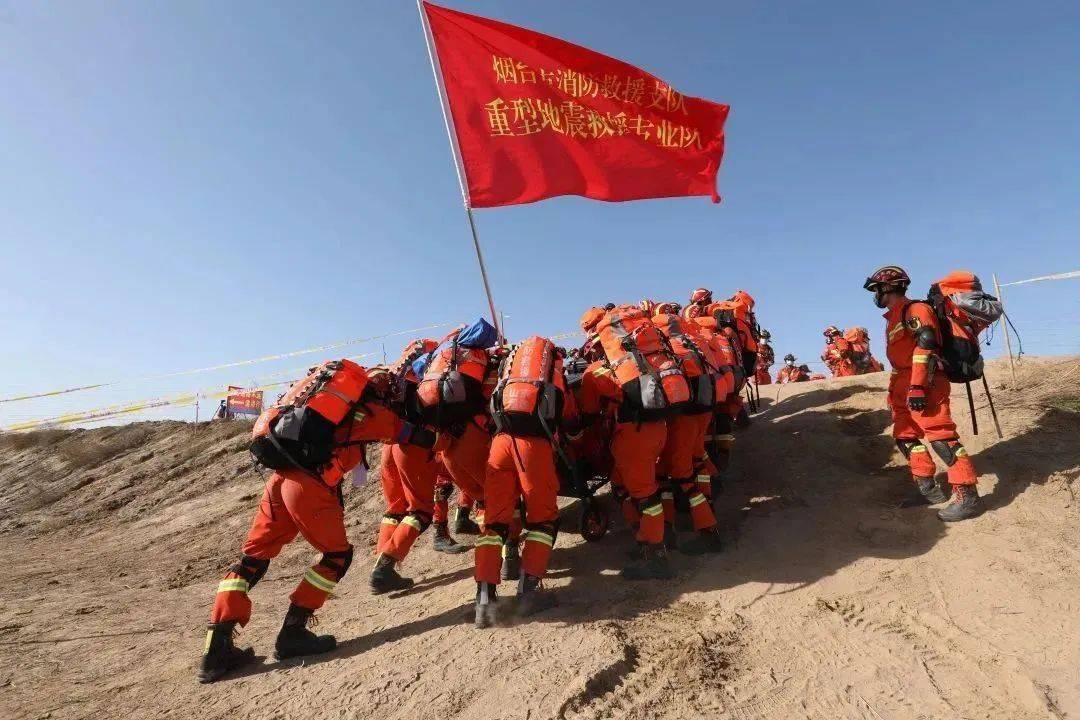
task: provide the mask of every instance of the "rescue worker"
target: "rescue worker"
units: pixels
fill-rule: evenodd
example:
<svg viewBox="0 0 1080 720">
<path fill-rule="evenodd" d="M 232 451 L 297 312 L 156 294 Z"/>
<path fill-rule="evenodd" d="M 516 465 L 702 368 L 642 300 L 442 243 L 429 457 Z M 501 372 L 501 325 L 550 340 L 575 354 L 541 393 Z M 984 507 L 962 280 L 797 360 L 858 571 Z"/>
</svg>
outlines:
<svg viewBox="0 0 1080 720">
<path fill-rule="evenodd" d="M 739 289 L 729 300 L 714 303 L 707 308 L 707 314 L 716 319 L 718 325 L 737 342 L 745 380 L 749 381 L 756 374 L 758 345 L 758 331 L 753 310 L 756 301 L 746 292 Z M 729 407 L 735 427 L 742 428 L 748 427 L 751 422 L 740 391 L 731 397 Z"/>
<path fill-rule="evenodd" d="M 709 457 L 717 471 L 726 469 L 735 443 L 734 423 L 740 412 L 744 412 L 741 394 L 747 378 L 740 339 L 733 324 L 726 322 L 722 324 L 717 318 L 724 316 L 711 313 L 693 318 L 716 350 L 728 377 L 726 387 L 728 394 L 723 398 L 718 398 L 718 405 L 705 439 Z"/>
<path fill-rule="evenodd" d="M 498 346 L 487 350 L 488 362 L 482 385 L 482 404 L 472 418 L 452 425 L 440 433 L 439 451 L 438 455 L 455 485 L 476 503 L 477 517 L 482 523 L 486 515 L 485 495 L 486 469 L 494 431 L 494 424 L 486 405 L 498 380 L 498 365 L 505 352 L 504 348 Z M 503 547 L 506 558 L 503 568 L 504 579 L 517 579 L 519 562 L 518 534 L 521 526 L 520 511 L 515 508 L 514 529 Z M 482 532 L 481 526 L 471 522 L 462 526 L 471 529 L 475 528 L 475 535 Z"/>
<path fill-rule="evenodd" d="M 369 577 L 369 588 L 373 594 L 410 589 L 415 582 L 398 574 L 396 566 L 404 561 L 417 539 L 432 523 L 435 510 L 435 489 L 437 466 L 433 448 L 409 443 L 404 444 L 389 442 L 384 445 L 381 458 L 380 475 L 386 510 L 381 520 L 376 549 L 376 561 Z M 397 408 L 399 414 L 413 424 L 431 432 L 422 422 L 416 398 L 418 379 L 412 368 L 414 360 L 440 346 L 438 341 L 427 338 L 413 341 L 405 349 L 390 371 L 404 387 Z"/>
<path fill-rule="evenodd" d="M 705 446 L 705 438 L 716 403 L 715 396 L 720 360 L 701 334 L 701 325 L 679 318 L 673 303 L 661 303 L 654 306 L 652 320 L 666 337 L 691 384 L 691 402 L 685 409 L 667 420 L 667 433 L 657 466 L 666 523 L 665 529 L 667 546 L 691 555 L 719 552 L 723 549 L 714 514 L 702 485 L 711 479 L 705 474 L 699 483 L 700 460 Z M 674 492 L 677 488 L 686 499 L 696 536 L 676 547 L 674 527 L 675 513 Z"/>
<path fill-rule="evenodd" d="M 307 626 L 349 569 L 354 551 L 346 536 L 340 484 L 342 477 L 362 462 L 366 441 L 390 441 L 431 449 L 436 435 L 405 421 L 390 408 L 394 392 L 388 374 L 382 374 L 382 381 L 371 380 L 364 389 L 360 405 L 350 412 L 351 420 L 338 427 L 331 461 L 319 469 L 318 476 L 300 468 L 271 472 L 238 561 L 230 567 L 218 585 L 204 646 L 204 652 L 198 678 L 203 683 L 216 681 L 227 673 L 254 660 L 252 648 L 240 649 L 233 644 L 236 627 L 248 624 L 252 607 L 248 594 L 266 573 L 272 559 L 299 534 L 323 556 L 307 571 L 291 595 L 289 608 L 275 643 L 275 657 L 279 660 L 328 652 L 337 646 L 332 635 L 314 635 Z"/>
<path fill-rule="evenodd" d="M 929 304 L 909 300 L 906 293 L 911 281 L 908 274 L 899 266 L 885 266 L 877 270 L 867 278 L 863 288 L 874 293 L 875 306 L 886 310 L 887 357 L 893 367 L 888 399 L 893 418 L 893 435 L 902 454 L 907 458 L 914 482 L 926 504 L 945 502 L 945 494 L 935 480 L 936 466 L 923 441 L 928 442 L 948 467 L 948 481 L 952 488 L 952 495 L 948 505 L 937 513 L 942 521 L 951 522 L 972 518 L 984 512 L 977 490 L 977 473 L 959 437 L 950 412 L 950 382 L 942 368 L 939 354 L 942 340 L 937 318 Z"/>
<path fill-rule="evenodd" d="M 796 366 L 795 362 L 796 360 L 795 356 L 789 353 L 784 358 L 784 365 L 778 373 L 776 380 L 777 384 L 786 384 L 794 382 L 803 382 L 810 380 L 809 373 L 804 370 L 805 366 Z"/>
<path fill-rule="evenodd" d="M 770 344 L 771 336 L 769 332 L 763 329 L 760 333 L 760 337 L 757 360 L 755 378 L 756 385 L 767 385 L 772 383 L 771 368 L 775 362 L 775 356 L 774 351 Z"/>
<path fill-rule="evenodd" d="M 834 377 L 844 377 L 858 374 L 851 356 L 851 346 L 837 327 L 831 325 L 824 330 L 823 334 L 826 339 L 826 346 L 821 356 L 822 360 L 826 365 Z"/>
<path fill-rule="evenodd" d="M 849 357 L 857 375 L 884 371 L 883 365 L 873 357 L 870 347 L 870 342 L 868 330 L 862 327 L 854 327 L 845 330 L 843 337 L 849 344 L 850 348 Z"/>
<path fill-rule="evenodd" d="M 560 482 L 556 466 L 556 454 L 563 453 L 561 432 L 572 438 L 580 433 L 579 419 L 573 396 L 568 390 L 563 365 L 564 352 L 547 339 L 534 336 L 525 340 L 509 351 L 498 374 L 499 380 L 491 401 L 491 408 L 497 431 L 492 441 L 485 476 L 485 518 L 483 530 L 476 543 L 475 562 L 476 593 L 475 626 L 483 629 L 496 623 L 498 611 L 497 585 L 502 578 L 503 547 L 509 539 L 519 504 L 519 498 L 523 498 L 525 510 L 518 579 L 516 615 L 526 617 L 556 605 L 555 597 L 541 586 L 558 533 L 558 497 Z"/>
<path fill-rule="evenodd" d="M 666 424 L 664 420 L 640 421 L 626 404 L 622 390 L 597 341 L 595 329 L 605 315 L 605 309 L 593 308 L 585 312 L 580 321 L 581 328 L 587 334 L 586 347 L 591 348 L 588 357 L 592 361 L 582 376 L 579 408 L 583 423 L 604 426 L 609 417 L 613 420 L 613 428 L 610 449 L 612 460 L 612 484 L 620 487 L 629 496 L 623 511 L 637 519 L 635 536 L 638 544 L 634 560 L 622 570 L 621 575 L 626 580 L 667 579 L 674 578 L 664 543 L 664 511 L 654 470 L 666 438 Z"/>
</svg>

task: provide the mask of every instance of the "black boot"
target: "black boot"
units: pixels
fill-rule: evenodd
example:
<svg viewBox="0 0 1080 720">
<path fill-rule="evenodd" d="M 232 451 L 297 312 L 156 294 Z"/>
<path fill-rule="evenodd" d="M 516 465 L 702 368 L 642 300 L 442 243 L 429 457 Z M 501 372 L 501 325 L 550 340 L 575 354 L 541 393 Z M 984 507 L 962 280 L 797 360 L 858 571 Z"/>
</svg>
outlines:
<svg viewBox="0 0 1080 720">
<path fill-rule="evenodd" d="M 735 427 L 739 429 L 745 429 L 749 427 L 752 421 L 746 408 L 741 407 L 734 421 Z"/>
<path fill-rule="evenodd" d="M 255 656 L 252 648 L 241 649 L 234 646 L 233 641 L 236 622 L 223 622 L 209 624 L 204 647 L 204 653 L 198 679 L 199 683 L 208 683 L 216 681 L 231 671 L 252 662 Z"/>
<path fill-rule="evenodd" d="M 699 555 L 722 552 L 723 548 L 723 541 L 717 527 L 714 527 L 707 530 L 700 531 L 690 540 L 683 543 L 680 548 L 681 552 L 688 555 Z"/>
<path fill-rule="evenodd" d="M 949 498 L 934 478 L 920 478 L 918 482 L 918 489 L 920 493 L 930 505 L 938 504 L 946 502 Z"/>
<path fill-rule="evenodd" d="M 654 545 L 643 543 L 639 545 L 640 550 L 638 559 L 625 567 L 620 574 L 625 580 L 672 579 L 676 576 L 669 563 L 666 550 L 662 543 Z"/>
<path fill-rule="evenodd" d="M 395 560 L 386 554 L 382 554 L 378 557 L 375 567 L 370 575 L 369 584 L 372 593 L 376 595 L 398 590 L 407 590 L 412 588 L 414 581 L 410 578 L 405 578 L 399 575 L 395 568 Z"/>
<path fill-rule="evenodd" d="M 951 522 L 960 521 L 976 517 L 982 514 L 984 508 L 978 495 L 976 485 L 953 485 L 953 493 L 949 504 L 938 512 L 939 519 L 945 522 Z"/>
<path fill-rule="evenodd" d="M 548 609 L 557 605 L 557 601 L 552 591 L 543 589 L 540 579 L 522 572 L 518 585 L 516 616 L 521 617 L 527 617 Z"/>
<path fill-rule="evenodd" d="M 904 508 L 917 507 L 921 507 L 929 505 L 939 504 L 947 501 L 948 497 L 939 485 L 934 478 L 917 478 L 915 484 L 918 493 L 913 492 L 906 498 L 901 503 L 900 507 Z"/>
<path fill-rule="evenodd" d="M 517 543 L 513 543 L 507 542 L 504 546 L 504 552 L 502 560 L 501 577 L 504 580 L 518 580 L 520 575 L 520 558 L 519 549 Z"/>
<path fill-rule="evenodd" d="M 447 523 L 436 523 L 434 526 L 435 533 L 433 539 L 433 550 L 449 554 L 458 554 L 467 552 L 469 548 L 456 542 L 449 532 Z"/>
<path fill-rule="evenodd" d="M 678 544 L 677 534 L 673 525 L 669 523 L 665 522 L 664 527 L 664 534 L 663 543 L 665 548 L 669 551 L 676 551 L 679 549 Z"/>
<path fill-rule="evenodd" d="M 498 619 L 497 604 L 497 586 L 491 583 L 477 582 L 477 589 L 474 624 L 476 628 L 487 628 L 496 624 Z"/>
<path fill-rule="evenodd" d="M 308 623 L 314 624 L 315 620 L 312 610 L 292 604 L 289 608 L 275 643 L 275 658 L 280 661 L 295 657 L 321 654 L 334 650 L 336 646 L 336 639 L 330 635 L 316 635 L 307 628 Z"/>
<path fill-rule="evenodd" d="M 468 508 L 458 506 L 455 510 L 453 532 L 457 534 L 463 534 L 478 535 L 480 532 L 480 526 L 470 518 Z"/>
</svg>

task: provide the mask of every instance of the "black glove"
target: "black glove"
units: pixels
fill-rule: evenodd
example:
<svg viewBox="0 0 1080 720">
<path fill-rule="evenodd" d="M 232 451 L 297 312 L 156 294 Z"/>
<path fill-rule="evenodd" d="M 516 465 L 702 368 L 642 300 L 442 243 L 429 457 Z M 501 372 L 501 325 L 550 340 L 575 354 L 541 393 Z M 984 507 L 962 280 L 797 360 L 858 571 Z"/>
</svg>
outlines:
<svg viewBox="0 0 1080 720">
<path fill-rule="evenodd" d="M 926 394 L 924 389 L 920 386 L 911 386 L 908 391 L 907 400 L 909 409 L 918 412 L 923 412 L 926 408 Z"/>
</svg>

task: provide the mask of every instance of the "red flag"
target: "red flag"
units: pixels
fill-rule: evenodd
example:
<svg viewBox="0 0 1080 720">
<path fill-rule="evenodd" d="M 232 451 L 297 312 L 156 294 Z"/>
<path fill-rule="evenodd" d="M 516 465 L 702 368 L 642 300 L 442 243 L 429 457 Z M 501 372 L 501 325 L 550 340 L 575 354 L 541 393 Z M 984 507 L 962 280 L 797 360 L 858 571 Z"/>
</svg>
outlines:
<svg viewBox="0 0 1080 720">
<path fill-rule="evenodd" d="M 559 39 L 508 24 L 433 5 L 425 0 L 423 5 L 431 31 L 463 163 L 470 203 L 475 208 L 527 203 L 559 195 L 579 195 L 598 200 L 617 201 L 664 197 L 705 195 L 717 202 L 716 179 L 724 148 L 723 127 L 730 107 L 681 94 L 663 81 L 631 65 Z"/>
</svg>

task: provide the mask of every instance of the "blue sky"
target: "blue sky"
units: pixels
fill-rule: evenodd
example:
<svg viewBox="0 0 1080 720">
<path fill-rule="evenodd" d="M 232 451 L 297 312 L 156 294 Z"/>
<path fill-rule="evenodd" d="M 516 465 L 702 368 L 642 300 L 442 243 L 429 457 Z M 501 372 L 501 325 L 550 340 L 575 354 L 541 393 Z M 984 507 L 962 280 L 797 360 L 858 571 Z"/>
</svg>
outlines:
<svg viewBox="0 0 1080 720">
<path fill-rule="evenodd" d="M 0 394 L 38 390 L 210 365 L 478 315 L 486 310 L 414 3 L 409 0 L 354 2 L 0 2 L 0 250 L 5 276 L 0 286 Z M 881 320 L 860 283 L 880 264 L 903 264 L 921 289 L 952 268 L 964 267 L 1010 280 L 1080 268 L 1080 5 L 1068 2 L 683 2 L 662 7 L 644 0 L 555 1 L 458 0 L 453 7 L 537 29 L 626 60 L 660 76 L 683 92 L 732 105 L 719 207 L 702 198 L 610 204 L 571 198 L 476 212 L 499 307 L 508 314 L 510 336 L 568 331 L 589 304 L 654 297 L 684 300 L 692 287 L 708 285 L 719 295 L 749 289 L 778 352 L 816 359 L 826 324 L 869 326 L 880 354 Z M 1030 353 L 1080 352 L 1080 280 L 1013 287 L 1005 299 Z M 232 371 L 124 386 L 0 408 L 0 423 L 119 401 L 256 379 L 306 363 L 307 357 Z"/>
</svg>

